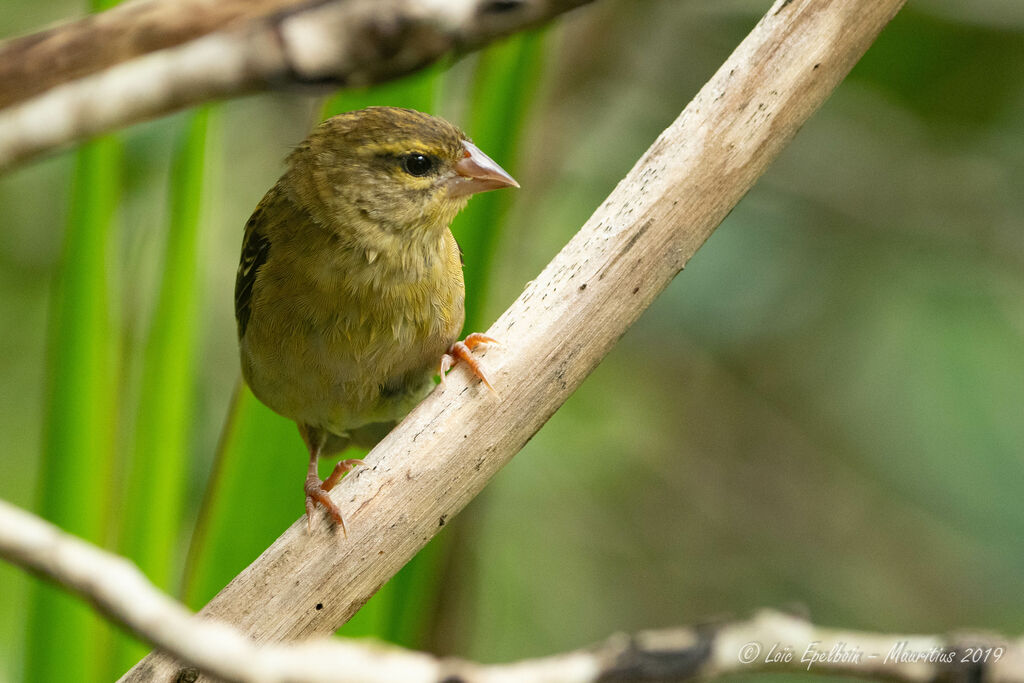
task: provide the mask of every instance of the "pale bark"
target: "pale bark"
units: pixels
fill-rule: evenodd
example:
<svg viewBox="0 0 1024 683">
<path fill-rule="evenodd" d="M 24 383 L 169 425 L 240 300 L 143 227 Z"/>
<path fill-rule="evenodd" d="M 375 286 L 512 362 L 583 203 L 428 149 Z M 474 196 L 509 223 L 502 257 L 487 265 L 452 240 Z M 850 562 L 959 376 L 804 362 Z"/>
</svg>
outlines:
<svg viewBox="0 0 1024 683">
<path fill-rule="evenodd" d="M 323 92 L 340 87 L 367 85 L 410 73 L 450 53 L 473 49 L 503 35 L 534 26 L 591 0 L 130 0 L 104 13 L 0 44 L 0 170 L 60 146 L 208 100 L 269 89 L 314 87 Z"/>
<path fill-rule="evenodd" d="M 696 627 L 644 632 L 629 636 L 620 633 L 593 647 L 515 663 L 490 665 L 414 652 L 386 645 L 333 638 L 259 645 L 226 624 L 195 616 L 156 589 L 131 563 L 58 530 L 53 525 L 0 501 L 0 555 L 83 595 L 105 613 L 146 640 L 174 653 L 180 660 L 225 680 L 360 683 L 433 683 L 444 680 L 483 683 L 530 681 L 569 683 L 708 680 L 733 673 L 802 671 L 818 675 L 849 675 L 910 683 L 987 681 L 991 683 L 1019 683 L 1024 680 L 1024 639 L 1011 640 L 996 634 L 966 632 L 945 636 L 872 633 L 819 627 L 802 618 L 767 610 L 748 620 L 732 620 Z M 191 670 L 180 678 L 192 679 Z"/>
</svg>

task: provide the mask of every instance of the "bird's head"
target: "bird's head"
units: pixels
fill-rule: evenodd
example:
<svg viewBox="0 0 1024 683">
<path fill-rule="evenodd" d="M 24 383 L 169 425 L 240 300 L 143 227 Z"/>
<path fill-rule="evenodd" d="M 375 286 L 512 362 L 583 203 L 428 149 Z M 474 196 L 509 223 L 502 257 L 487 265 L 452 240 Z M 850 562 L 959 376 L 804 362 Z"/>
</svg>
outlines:
<svg viewBox="0 0 1024 683">
<path fill-rule="evenodd" d="M 506 187 L 518 187 L 518 183 L 496 163 L 469 141 L 465 134 L 447 121 L 412 110 L 388 107 L 373 107 L 332 117 L 323 122 L 290 157 L 292 172 L 307 176 L 299 185 L 303 204 L 325 212 L 326 223 L 337 226 L 354 225 L 369 226 L 394 236 L 410 237 L 414 234 L 435 234 L 445 229 L 474 193 Z"/>
</svg>

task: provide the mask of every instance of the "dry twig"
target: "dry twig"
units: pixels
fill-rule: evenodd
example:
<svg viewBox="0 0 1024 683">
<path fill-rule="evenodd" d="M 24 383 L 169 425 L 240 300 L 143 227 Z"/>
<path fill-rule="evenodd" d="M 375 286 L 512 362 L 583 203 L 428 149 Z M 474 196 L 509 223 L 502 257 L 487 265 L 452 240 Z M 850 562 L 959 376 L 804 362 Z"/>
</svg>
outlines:
<svg viewBox="0 0 1024 683">
<path fill-rule="evenodd" d="M 1012 641 L 994 634 L 960 634 L 947 637 L 869 633 L 822 628 L 801 618 L 766 610 L 749 620 L 731 621 L 700 627 L 644 632 L 633 636 L 615 635 L 595 647 L 504 665 L 483 665 L 456 659 L 443 659 L 390 646 L 337 639 L 323 639 L 291 644 L 272 643 L 260 646 L 226 624 L 198 617 L 158 591 L 132 564 L 65 533 L 42 520 L 0 500 L 0 555 L 82 594 L 104 612 L 146 640 L 210 674 L 232 681 L 300 681 L 432 683 L 443 680 L 483 683 L 542 681 L 553 683 L 708 680 L 732 673 L 804 671 L 821 675 L 848 674 L 910 683 L 987 681 L 991 683 L 1020 683 L 1024 678 L 1024 639 Z"/>
<path fill-rule="evenodd" d="M 216 0 L 132 0 L 104 13 L 0 44 L 0 170 L 62 145 L 205 101 L 267 89 L 299 86 L 329 88 L 366 85 L 404 75 L 451 53 L 476 48 L 498 37 L 533 26 L 591 0 Z"/>
</svg>

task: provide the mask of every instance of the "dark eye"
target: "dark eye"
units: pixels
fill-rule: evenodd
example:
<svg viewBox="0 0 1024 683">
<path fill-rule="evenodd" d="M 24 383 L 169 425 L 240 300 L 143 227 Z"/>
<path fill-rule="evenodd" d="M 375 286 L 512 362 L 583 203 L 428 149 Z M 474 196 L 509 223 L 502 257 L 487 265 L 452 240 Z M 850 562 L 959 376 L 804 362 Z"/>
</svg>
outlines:
<svg viewBox="0 0 1024 683">
<path fill-rule="evenodd" d="M 430 173 L 435 168 L 435 160 L 431 157 L 417 153 L 412 153 L 402 157 L 402 164 L 405 171 L 411 175 L 421 177 Z"/>
</svg>

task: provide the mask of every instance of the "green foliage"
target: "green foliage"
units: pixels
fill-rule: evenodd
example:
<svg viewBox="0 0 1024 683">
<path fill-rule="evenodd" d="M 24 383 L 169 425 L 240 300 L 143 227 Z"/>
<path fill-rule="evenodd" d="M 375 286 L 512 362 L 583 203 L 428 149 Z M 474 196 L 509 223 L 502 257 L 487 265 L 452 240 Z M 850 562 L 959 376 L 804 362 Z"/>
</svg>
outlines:
<svg viewBox="0 0 1024 683">
<path fill-rule="evenodd" d="M 146 345 L 133 456 L 128 466 L 130 473 L 123 506 L 121 552 L 134 561 L 153 583 L 165 591 L 176 593 L 181 565 L 177 540 L 181 535 L 187 477 L 191 461 L 193 409 L 196 398 L 195 376 L 198 349 L 201 291 L 198 269 L 198 253 L 210 108 L 200 108 L 190 117 L 175 154 L 171 174 L 169 225 L 162 268 L 159 294 Z M 121 638 L 114 673 L 124 672 L 150 648 L 129 638 Z"/>
<path fill-rule="evenodd" d="M 197 610 L 210 599 L 235 575 L 252 561 L 304 511 L 301 485 L 304 480 L 307 456 L 294 424 L 267 409 L 244 387 L 239 387 L 232 402 L 232 411 L 226 423 L 216 458 L 214 471 L 208 486 L 189 556 L 184 595 L 188 605 Z"/>
<path fill-rule="evenodd" d="M 967 123 L 966 129 L 990 125 L 1015 104 L 1020 80 L 1012 69 L 993 69 L 992 65 L 1003 60 L 1019 64 L 1024 58 L 1019 32 L 1011 29 L 997 30 L 982 25 L 977 26 L 923 13 L 912 5 L 902 11 L 887 28 L 887 39 L 867 53 L 855 68 L 852 78 L 863 78 L 882 88 L 913 111 L 943 124 Z"/>
<path fill-rule="evenodd" d="M 84 145 L 79 151 L 73 183 L 70 216 L 52 313 L 46 431 L 37 510 L 42 516 L 71 533 L 100 545 L 107 545 L 106 526 L 112 481 L 116 425 L 115 399 L 117 382 L 119 338 L 112 311 L 112 284 L 108 275 L 116 244 L 114 216 L 120 197 L 120 145 L 116 139 L 104 138 Z M 86 604 L 49 585 L 38 585 L 31 605 L 25 671 L 26 681 L 89 680 L 100 673 L 109 634 L 101 619 Z"/>
<path fill-rule="evenodd" d="M 69 532 L 100 545 L 107 545 L 106 526 L 114 460 L 117 423 L 116 409 L 119 339 L 112 299 L 112 279 L 108 274 L 118 246 L 114 218 L 121 196 L 121 148 L 116 138 L 108 137 L 84 144 L 78 152 L 62 261 L 52 306 L 49 352 L 49 388 L 38 506 L 41 515 Z M 110 629 L 88 605 L 49 585 L 37 585 L 30 607 L 25 662 L 25 681 L 88 680 L 100 674 L 109 643 Z M 92 9 L 98 11 L 116 3 L 96 0 Z"/>
<path fill-rule="evenodd" d="M 342 91 L 327 101 L 322 110 L 322 118 L 327 118 L 342 113 L 372 106 L 387 106 L 402 107 L 427 112 L 434 110 L 441 78 L 444 72 L 444 65 L 439 63 L 404 78 L 365 88 Z"/>
</svg>

